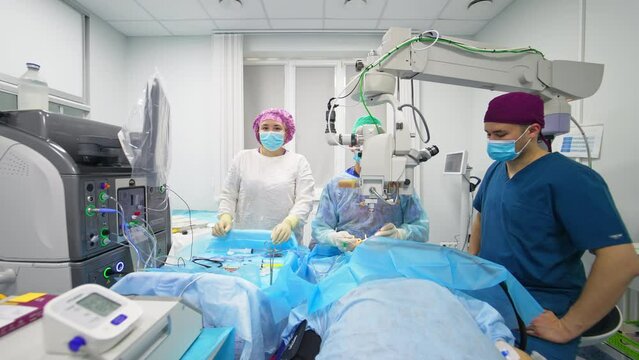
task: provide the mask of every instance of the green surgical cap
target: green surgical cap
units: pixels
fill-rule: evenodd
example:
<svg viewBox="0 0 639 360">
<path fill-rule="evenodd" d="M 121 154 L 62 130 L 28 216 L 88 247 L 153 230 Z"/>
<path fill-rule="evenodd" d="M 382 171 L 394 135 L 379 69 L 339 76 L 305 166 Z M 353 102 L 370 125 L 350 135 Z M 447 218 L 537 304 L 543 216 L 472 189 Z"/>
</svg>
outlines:
<svg viewBox="0 0 639 360">
<path fill-rule="evenodd" d="M 365 115 L 359 118 L 358 118 L 354 124 L 352 129 L 352 133 L 355 134 L 358 128 L 364 125 L 376 125 L 378 128 L 378 132 L 383 133 L 382 124 L 376 117 L 369 115 Z"/>
</svg>

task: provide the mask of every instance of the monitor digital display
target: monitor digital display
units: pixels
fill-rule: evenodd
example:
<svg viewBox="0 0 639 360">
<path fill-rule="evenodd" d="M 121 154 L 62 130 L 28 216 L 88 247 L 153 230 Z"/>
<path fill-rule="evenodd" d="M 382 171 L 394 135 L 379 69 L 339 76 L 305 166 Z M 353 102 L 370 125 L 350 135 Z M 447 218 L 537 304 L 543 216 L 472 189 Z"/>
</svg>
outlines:
<svg viewBox="0 0 639 360">
<path fill-rule="evenodd" d="M 91 294 L 83 298 L 77 302 L 77 304 L 91 311 L 96 314 L 104 317 L 108 315 L 121 306 L 120 304 L 105 297 L 97 293 L 91 293 Z"/>
<path fill-rule="evenodd" d="M 466 163 L 466 151 L 459 151 L 457 152 L 446 153 L 445 159 L 444 174 L 458 174 L 460 175 L 465 173 Z"/>
</svg>

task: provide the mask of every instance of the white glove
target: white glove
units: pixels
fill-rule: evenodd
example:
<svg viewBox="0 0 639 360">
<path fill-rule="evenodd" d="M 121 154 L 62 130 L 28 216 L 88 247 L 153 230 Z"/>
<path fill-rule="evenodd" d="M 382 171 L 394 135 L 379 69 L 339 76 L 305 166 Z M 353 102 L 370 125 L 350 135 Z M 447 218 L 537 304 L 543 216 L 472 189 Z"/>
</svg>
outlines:
<svg viewBox="0 0 639 360">
<path fill-rule="evenodd" d="M 404 229 L 400 229 L 396 227 L 393 223 L 387 223 L 375 233 L 375 236 L 389 237 L 399 239 L 405 239 L 406 235 L 406 233 Z"/>
<path fill-rule="evenodd" d="M 361 239 L 358 238 L 351 234 L 346 231 L 340 231 L 334 233 L 330 235 L 330 239 L 332 244 L 342 251 L 351 251 L 357 246 L 361 243 Z"/>
<path fill-rule="evenodd" d="M 231 230 L 232 226 L 232 218 L 230 214 L 226 213 L 219 215 L 219 220 L 214 226 L 212 229 L 212 235 L 218 237 L 224 236 L 227 232 Z"/>
</svg>

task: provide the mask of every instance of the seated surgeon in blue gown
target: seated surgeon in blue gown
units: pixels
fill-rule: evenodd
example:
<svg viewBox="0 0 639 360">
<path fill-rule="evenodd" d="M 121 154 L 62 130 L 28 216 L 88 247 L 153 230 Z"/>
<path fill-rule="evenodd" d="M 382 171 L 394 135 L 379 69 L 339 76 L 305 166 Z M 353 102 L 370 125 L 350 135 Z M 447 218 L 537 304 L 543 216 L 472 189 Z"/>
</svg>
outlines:
<svg viewBox="0 0 639 360">
<path fill-rule="evenodd" d="M 607 185 L 600 175 L 591 169 L 558 153 L 550 153 L 538 143 L 544 123 L 544 105 L 540 97 L 531 94 L 516 92 L 498 96 L 490 102 L 484 118 L 484 128 L 488 138 L 488 155 L 495 161 L 487 171 L 473 205 L 478 212 L 472 227 L 470 253 L 505 266 L 547 311 L 534 320 L 528 331 L 530 335 L 527 350 L 536 351 L 549 359 L 575 359 L 580 335 L 606 315 L 614 306 L 632 279 L 639 274 L 639 261 L 626 228 L 616 208 Z M 594 254 L 596 258 L 587 281 L 581 259 L 586 249 Z"/>
<path fill-rule="evenodd" d="M 389 205 L 381 201 L 377 202 L 373 212 L 369 211 L 368 207 L 364 202 L 365 197 L 361 195 L 359 188 L 343 188 L 338 185 L 341 180 L 352 180 L 359 179 L 361 154 L 355 154 L 356 165 L 333 178 L 325 187 L 322 193 L 318 207 L 317 214 L 312 224 L 312 245 L 318 243 L 335 246 L 342 251 L 351 251 L 363 240 L 374 235 L 415 241 L 428 242 L 429 226 L 427 217 L 416 195 L 400 195 L 399 204 Z M 352 130 L 353 135 L 364 125 L 374 125 L 378 134 L 383 132 L 380 121 L 372 116 L 362 116 L 355 123 Z"/>
</svg>

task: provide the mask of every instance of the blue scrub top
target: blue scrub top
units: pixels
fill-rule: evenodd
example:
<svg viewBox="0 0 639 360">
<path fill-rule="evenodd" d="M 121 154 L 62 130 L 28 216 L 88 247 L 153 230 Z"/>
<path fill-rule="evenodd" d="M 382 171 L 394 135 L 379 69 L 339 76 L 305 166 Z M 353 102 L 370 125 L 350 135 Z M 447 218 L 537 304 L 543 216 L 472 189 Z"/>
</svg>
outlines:
<svg viewBox="0 0 639 360">
<path fill-rule="evenodd" d="M 312 223 L 312 244 L 316 243 L 331 244 L 330 235 L 336 231 L 346 231 L 353 235 L 362 239 L 373 236 L 383 226 L 387 223 L 393 223 L 397 227 L 406 231 L 406 240 L 427 242 L 429 234 L 429 224 L 427 216 L 421 205 L 420 201 L 416 194 L 399 196 L 399 205 L 390 205 L 378 200 L 372 213 L 364 201 L 366 197 L 361 195 L 359 189 L 345 188 L 339 188 L 339 181 L 359 178 L 359 174 L 355 173 L 354 168 L 349 168 L 345 172 L 334 177 L 325 187 L 320 198 L 316 216 Z"/>
<path fill-rule="evenodd" d="M 521 282 L 544 308 L 552 311 L 559 317 L 563 316 L 579 296 L 586 279 L 581 259 L 583 251 L 632 242 L 612 199 L 609 189 L 601 176 L 594 171 L 558 153 L 551 153 L 533 162 L 509 179 L 505 162 L 495 162 L 488 169 L 473 205 L 481 214 L 481 242 L 479 256 L 486 259 L 503 265 Z"/>
</svg>

